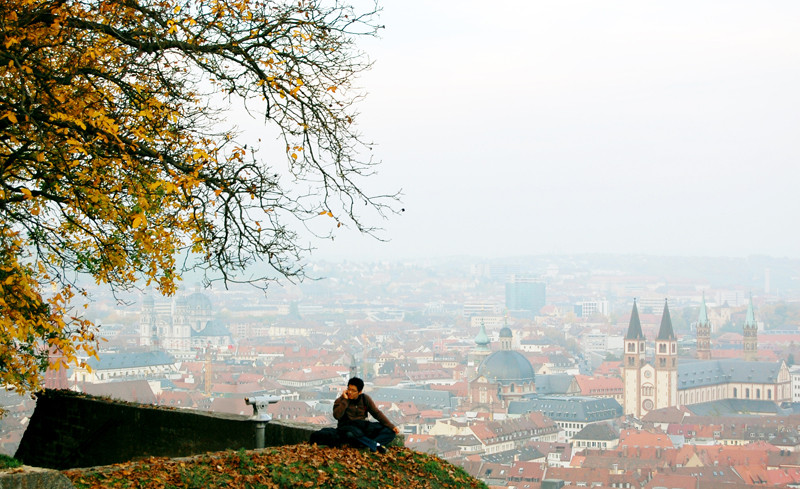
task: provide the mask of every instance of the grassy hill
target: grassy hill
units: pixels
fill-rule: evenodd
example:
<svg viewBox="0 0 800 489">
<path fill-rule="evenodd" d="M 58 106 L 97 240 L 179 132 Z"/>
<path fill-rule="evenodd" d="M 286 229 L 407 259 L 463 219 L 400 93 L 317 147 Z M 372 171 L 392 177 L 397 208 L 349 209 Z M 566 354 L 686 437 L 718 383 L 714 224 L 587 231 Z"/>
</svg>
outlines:
<svg viewBox="0 0 800 489">
<path fill-rule="evenodd" d="M 100 468 L 67 470 L 63 472 L 73 483 L 76 488 L 242 488 L 297 488 L 307 487 L 330 488 L 402 488 L 406 489 L 425 488 L 487 488 L 485 484 L 471 477 L 461 469 L 434 456 L 399 447 L 392 447 L 383 455 L 352 448 L 330 448 L 304 444 L 247 451 L 243 450 L 212 453 L 184 459 L 155 458 Z"/>
</svg>

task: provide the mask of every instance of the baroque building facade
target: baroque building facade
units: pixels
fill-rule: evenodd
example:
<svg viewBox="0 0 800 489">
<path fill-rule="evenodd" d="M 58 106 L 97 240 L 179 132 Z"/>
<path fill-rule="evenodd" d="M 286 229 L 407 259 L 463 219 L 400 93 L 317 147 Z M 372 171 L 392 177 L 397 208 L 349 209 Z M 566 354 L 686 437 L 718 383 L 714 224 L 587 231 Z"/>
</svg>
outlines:
<svg viewBox="0 0 800 489">
<path fill-rule="evenodd" d="M 468 386 L 468 404 L 471 409 L 491 412 L 497 409 L 506 409 L 510 401 L 522 398 L 535 392 L 535 371 L 529 360 L 523 355 L 512 348 L 513 334 L 509 326 L 505 326 L 499 331 L 500 349 L 487 355 L 488 351 L 488 338 L 482 325 L 481 331 L 476 339 L 475 360 L 482 358 Z"/>
</svg>

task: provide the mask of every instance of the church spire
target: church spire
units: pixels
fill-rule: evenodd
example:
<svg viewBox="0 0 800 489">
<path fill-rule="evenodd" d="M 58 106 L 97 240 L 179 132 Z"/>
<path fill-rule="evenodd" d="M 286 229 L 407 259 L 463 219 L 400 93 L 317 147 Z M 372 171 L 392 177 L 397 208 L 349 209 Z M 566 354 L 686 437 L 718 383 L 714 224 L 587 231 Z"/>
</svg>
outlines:
<svg viewBox="0 0 800 489">
<path fill-rule="evenodd" d="M 757 337 L 758 325 L 755 319 L 753 306 L 752 293 L 750 295 L 748 308 L 745 321 L 743 327 L 743 347 L 745 360 L 754 361 L 757 359 L 758 351 L 758 341 Z"/>
<path fill-rule="evenodd" d="M 658 409 L 675 406 L 677 401 L 677 341 L 674 333 L 668 306 L 668 302 L 665 298 L 665 303 L 658 335 L 655 342 L 655 389 L 654 408 Z"/>
<path fill-rule="evenodd" d="M 703 294 L 700 311 L 696 325 L 696 355 L 698 359 L 705 360 L 711 359 L 711 325 L 708 316 L 704 293 Z"/>
<path fill-rule="evenodd" d="M 642 330 L 636 300 L 634 299 L 629 325 L 624 341 L 624 356 L 622 370 L 624 388 L 623 407 L 625 413 L 640 417 L 642 406 L 642 398 L 640 386 L 642 379 L 642 368 L 645 364 L 646 343 Z"/>
<path fill-rule="evenodd" d="M 699 323 L 709 323 L 706 304 L 704 292 L 703 291 L 702 301 L 699 315 L 698 320 Z"/>
<path fill-rule="evenodd" d="M 745 325 L 751 325 L 749 326 L 757 325 L 754 315 L 754 310 L 753 306 L 752 293 L 751 293 L 749 298 L 749 302 L 748 309 L 746 314 Z"/>
<path fill-rule="evenodd" d="M 658 335 L 656 340 L 667 340 L 672 341 L 676 340 L 672 325 L 667 301 L 665 298 L 665 304 L 660 327 Z"/>
<path fill-rule="evenodd" d="M 643 335 L 637 307 L 635 298 L 634 302 L 628 329 L 625 339 L 630 340 L 637 340 L 644 339 L 644 335 Z"/>
</svg>

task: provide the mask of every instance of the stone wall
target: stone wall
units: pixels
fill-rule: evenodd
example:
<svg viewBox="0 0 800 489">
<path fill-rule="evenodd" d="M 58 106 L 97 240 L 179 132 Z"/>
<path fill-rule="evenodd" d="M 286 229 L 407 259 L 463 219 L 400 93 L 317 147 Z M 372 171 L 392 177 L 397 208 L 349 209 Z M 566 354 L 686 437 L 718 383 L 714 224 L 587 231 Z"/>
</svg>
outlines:
<svg viewBox="0 0 800 489">
<path fill-rule="evenodd" d="M 256 449 L 256 422 L 245 416 L 193 411 L 134 404 L 93 397 L 62 390 L 47 390 L 37 395 L 36 407 L 15 456 L 27 465 L 61 470 L 72 468 L 106 465 L 154 456 L 165 457 L 179 457 L 229 449 Z M 265 427 L 265 446 L 277 446 L 306 442 L 316 427 L 272 421 Z"/>
</svg>

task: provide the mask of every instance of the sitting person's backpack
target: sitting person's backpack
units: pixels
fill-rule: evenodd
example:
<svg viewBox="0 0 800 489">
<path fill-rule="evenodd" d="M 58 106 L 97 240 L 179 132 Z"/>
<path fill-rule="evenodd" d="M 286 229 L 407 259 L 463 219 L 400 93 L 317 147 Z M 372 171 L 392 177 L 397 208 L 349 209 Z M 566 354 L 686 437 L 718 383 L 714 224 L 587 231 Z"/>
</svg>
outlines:
<svg viewBox="0 0 800 489">
<path fill-rule="evenodd" d="M 332 447 L 339 447 L 345 444 L 344 440 L 341 439 L 336 428 L 327 427 L 329 428 L 323 428 L 312 433 L 309 440 L 309 444 L 314 444 Z"/>
</svg>

